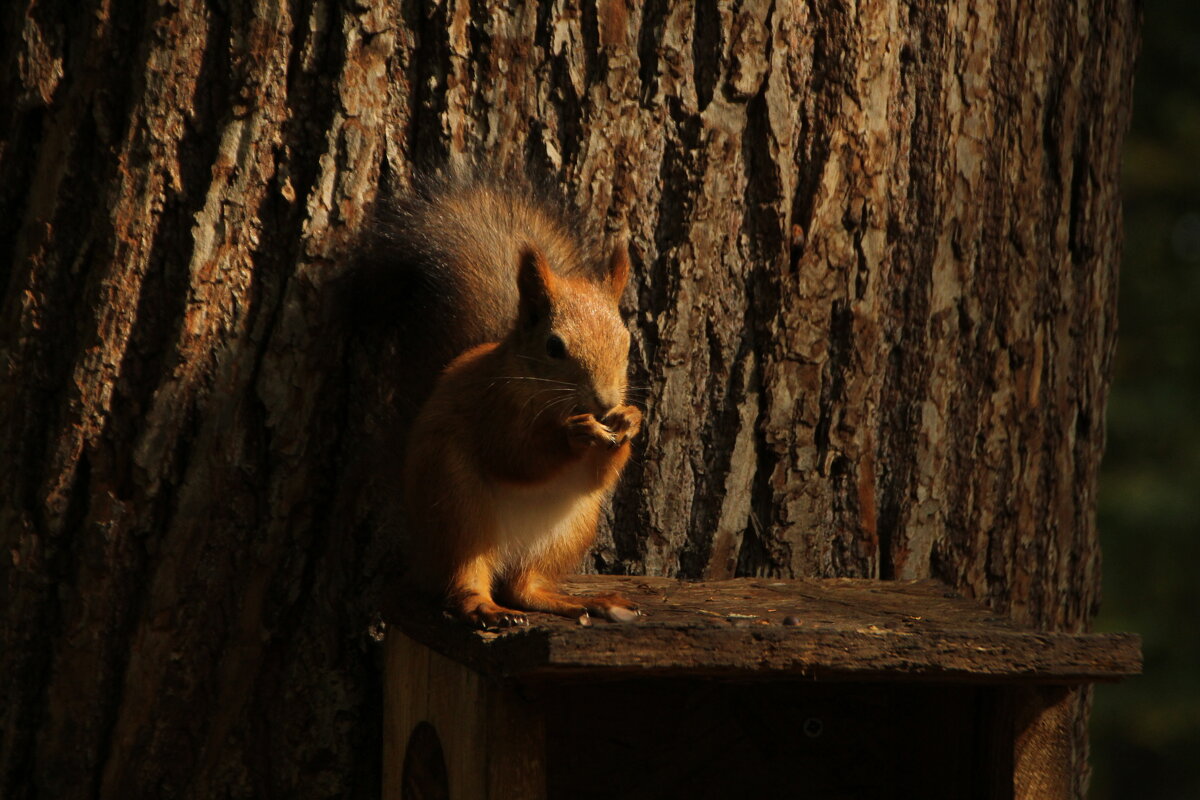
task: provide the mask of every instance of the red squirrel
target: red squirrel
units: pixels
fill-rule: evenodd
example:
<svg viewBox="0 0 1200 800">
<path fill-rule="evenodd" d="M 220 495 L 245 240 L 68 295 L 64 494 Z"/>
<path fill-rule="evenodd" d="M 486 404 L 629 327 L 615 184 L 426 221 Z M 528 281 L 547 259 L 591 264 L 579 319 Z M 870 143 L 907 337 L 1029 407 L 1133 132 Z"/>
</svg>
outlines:
<svg viewBox="0 0 1200 800">
<path fill-rule="evenodd" d="M 444 288 L 439 297 L 453 342 L 472 344 L 443 368 L 409 433 L 404 469 L 405 512 L 408 524 L 410 574 L 418 585 L 441 596 L 452 614 L 471 624 L 488 628 L 527 624 L 526 612 L 547 612 L 589 622 L 590 615 L 627 622 L 637 616 L 637 605 L 618 595 L 575 597 L 559 590 L 560 577 L 577 567 L 594 541 L 602 509 L 630 455 L 630 441 L 640 430 L 642 414 L 626 401 L 629 334 L 617 307 L 631 270 L 626 244 L 617 244 L 606 257 L 597 258 L 554 207 L 536 200 L 533 193 L 495 184 L 454 180 L 437 184 L 401 204 L 396 217 L 409 258 L 431 272 Z"/>
</svg>

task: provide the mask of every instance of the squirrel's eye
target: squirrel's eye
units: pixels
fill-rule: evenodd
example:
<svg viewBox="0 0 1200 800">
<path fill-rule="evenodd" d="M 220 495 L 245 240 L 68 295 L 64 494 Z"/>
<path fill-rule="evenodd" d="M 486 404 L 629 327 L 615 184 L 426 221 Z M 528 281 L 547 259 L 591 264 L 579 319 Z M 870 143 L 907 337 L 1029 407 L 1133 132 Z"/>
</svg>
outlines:
<svg viewBox="0 0 1200 800">
<path fill-rule="evenodd" d="M 551 334 L 546 341 L 546 351 L 548 356 L 555 359 L 565 358 L 566 354 L 565 342 L 556 334 Z"/>
</svg>

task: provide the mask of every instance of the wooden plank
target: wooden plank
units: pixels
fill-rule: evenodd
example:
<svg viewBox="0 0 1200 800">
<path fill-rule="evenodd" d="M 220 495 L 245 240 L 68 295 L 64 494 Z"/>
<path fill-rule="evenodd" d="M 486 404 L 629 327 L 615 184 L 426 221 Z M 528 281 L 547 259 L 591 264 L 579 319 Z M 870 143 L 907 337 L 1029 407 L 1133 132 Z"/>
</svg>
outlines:
<svg viewBox="0 0 1200 800">
<path fill-rule="evenodd" d="M 497 800 L 516 798 L 523 800 L 544 800 L 547 789 L 546 739 L 543 707 L 521 696 L 521 689 L 509 682 L 491 684 L 488 694 L 488 797 Z"/>
<path fill-rule="evenodd" d="M 383 778 L 383 800 L 402 800 L 408 769 L 427 776 L 440 774 L 434 765 L 405 765 L 410 737 L 421 724 L 431 725 L 444 757 L 448 800 L 504 799 L 517 797 L 538 800 L 545 796 L 544 735 L 539 709 L 519 697 L 516 687 L 486 677 L 398 632 L 387 636 L 385 687 Z M 422 786 L 416 796 L 429 797 L 429 789 Z"/>
<path fill-rule="evenodd" d="M 627 626 L 595 621 L 591 627 L 547 615 L 534 614 L 528 627 L 499 632 L 473 631 L 420 604 L 400 605 L 389 614 L 389 621 L 422 642 L 457 661 L 492 675 L 556 678 L 608 673 L 614 676 L 708 674 L 748 678 L 789 677 L 1051 683 L 1074 683 L 1117 679 L 1141 672 L 1140 637 L 1126 634 L 1078 634 L 1021 629 L 982 606 L 962 598 L 934 581 L 878 581 L 843 579 L 780 581 L 749 579 L 697 583 L 646 577 L 574 576 L 566 585 L 574 593 L 620 592 L 640 603 L 645 615 Z"/>
<path fill-rule="evenodd" d="M 961 800 L 975 798 L 975 732 L 972 721 L 979 696 L 997 691 L 993 687 L 800 682 L 746 683 L 685 678 L 678 680 L 592 681 L 546 685 L 550 798 L 648 800 L 656 798 L 920 798 L 924 800 Z"/>
<path fill-rule="evenodd" d="M 976 782 L 971 800 L 1013 800 L 1014 752 L 1014 717 L 1019 694 L 1041 687 L 1024 685 L 992 687 L 982 695 L 973 724 L 976 733 L 975 745 Z"/>
<path fill-rule="evenodd" d="M 417 725 L 428 717 L 428 649 L 404 636 L 388 636 L 385 651 L 385 676 L 383 738 L 383 800 L 401 800 L 403 767 L 409 739 Z"/>
<path fill-rule="evenodd" d="M 485 716 L 486 707 L 483 701 L 482 676 L 404 636 L 388 636 L 386 648 L 388 665 L 385 706 L 384 797 L 400 800 L 405 768 L 404 762 L 409 738 L 420 723 L 427 722 L 433 726 L 445 757 L 450 800 L 463 800 L 486 797 Z"/>
</svg>

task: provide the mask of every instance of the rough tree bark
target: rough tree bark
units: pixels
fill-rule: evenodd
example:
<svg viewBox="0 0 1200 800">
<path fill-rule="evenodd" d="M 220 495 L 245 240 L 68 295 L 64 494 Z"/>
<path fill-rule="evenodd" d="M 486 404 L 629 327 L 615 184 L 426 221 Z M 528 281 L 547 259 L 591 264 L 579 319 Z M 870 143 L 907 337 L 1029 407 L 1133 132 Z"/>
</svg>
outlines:
<svg viewBox="0 0 1200 800">
<path fill-rule="evenodd" d="M 6 797 L 372 796 L 378 789 L 378 663 L 367 627 L 388 573 L 387 492 L 363 465 L 376 391 L 330 301 L 380 183 L 404 184 L 414 162 L 483 160 L 554 180 L 610 231 L 629 230 L 638 271 L 625 301 L 634 333 L 635 383 L 648 386 L 649 426 L 589 569 L 715 578 L 734 575 L 938 577 L 1022 621 L 1052 629 L 1086 629 L 1098 601 L 1098 557 L 1093 505 L 1113 342 L 1120 219 L 1116 169 L 1129 106 L 1137 11 L 1128 0 L 1017 3 L 994 0 L 843 2 L 430 2 L 27 0 L 2 12 L 0 115 L 0 523 L 2 580 L 0 794 Z M 1077 766 L 1084 787 L 1086 699 L 1080 697 Z"/>
</svg>

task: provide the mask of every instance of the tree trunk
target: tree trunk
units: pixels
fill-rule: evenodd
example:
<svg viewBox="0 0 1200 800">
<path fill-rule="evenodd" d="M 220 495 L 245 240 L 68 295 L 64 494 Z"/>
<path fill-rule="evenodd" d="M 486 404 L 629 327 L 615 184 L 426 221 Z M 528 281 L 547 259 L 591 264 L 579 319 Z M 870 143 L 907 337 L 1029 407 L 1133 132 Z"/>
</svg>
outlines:
<svg viewBox="0 0 1200 800">
<path fill-rule="evenodd" d="M 370 347 L 349 336 L 331 287 L 348 269 L 379 185 L 405 185 L 414 163 L 481 161 L 556 182 L 609 232 L 629 231 L 635 260 L 633 383 L 647 387 L 648 424 L 588 570 L 719 578 L 733 575 L 937 577 L 1023 622 L 1061 631 L 1087 628 L 1099 591 L 1094 499 L 1112 349 L 1120 226 L 1117 161 L 1128 114 L 1137 14 L 1130 1 L 1084 0 L 1035 8 L 993 0 L 847 2 L 513 2 L 168 2 L 29 0 L 3 11 L 0 168 L 0 453 L 2 735 L 0 793 L 6 797 L 372 797 L 379 791 L 379 663 L 368 625 L 392 573 L 391 489 L 366 454 L 386 416 L 377 403 L 403 377 L 370 370 Z M 1086 786 L 1086 700 L 1079 698 L 1076 793 Z"/>
</svg>

